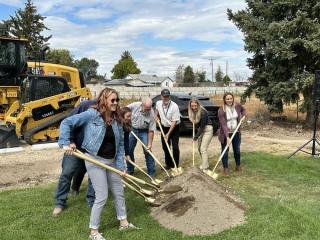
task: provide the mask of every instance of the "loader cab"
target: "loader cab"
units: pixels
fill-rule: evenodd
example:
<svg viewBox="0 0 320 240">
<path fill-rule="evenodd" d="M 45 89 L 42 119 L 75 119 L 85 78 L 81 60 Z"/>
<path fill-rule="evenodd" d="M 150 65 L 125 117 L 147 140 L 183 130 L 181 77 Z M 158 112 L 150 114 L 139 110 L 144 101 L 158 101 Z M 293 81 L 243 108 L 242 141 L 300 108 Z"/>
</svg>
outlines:
<svg viewBox="0 0 320 240">
<path fill-rule="evenodd" d="M 63 93 L 70 91 L 70 89 L 67 82 L 63 77 L 55 76 L 46 76 L 32 75 L 27 76 L 22 82 L 21 86 L 20 99 L 21 103 L 25 103 L 42 99 L 54 96 Z"/>
<path fill-rule="evenodd" d="M 0 37 L 0 86 L 16 86 L 20 84 L 17 81 L 17 77 L 19 76 L 26 65 L 26 55 L 25 50 L 26 40 L 22 39 L 18 39 L 5 37 Z"/>
</svg>

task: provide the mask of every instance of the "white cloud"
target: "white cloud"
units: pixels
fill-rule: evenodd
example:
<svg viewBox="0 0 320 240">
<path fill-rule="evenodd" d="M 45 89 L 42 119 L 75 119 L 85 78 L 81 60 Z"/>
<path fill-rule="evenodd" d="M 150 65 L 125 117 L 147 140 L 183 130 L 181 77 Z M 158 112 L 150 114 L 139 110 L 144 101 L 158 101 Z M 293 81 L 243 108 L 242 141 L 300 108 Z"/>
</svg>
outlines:
<svg viewBox="0 0 320 240">
<path fill-rule="evenodd" d="M 48 16 L 44 23 L 51 29 L 50 34 L 54 35 L 50 41 L 52 48 L 69 48 L 76 58 L 86 57 L 95 58 L 100 64 L 99 73 L 107 73 L 110 77 L 110 71 L 124 50 L 130 51 L 143 72 L 153 72 L 158 74 L 173 73 L 179 64 L 190 65 L 196 70 L 205 70 L 211 74 L 209 58 L 215 58 L 214 71 L 218 65 L 224 66 L 226 60 L 229 61 L 230 71 L 250 72 L 246 65 L 245 60 L 249 55 L 240 48 L 223 50 L 216 48 L 214 43 L 222 43 L 227 40 L 243 46 L 242 35 L 233 24 L 227 18 L 226 11 L 228 7 L 234 10 L 243 9 L 245 5 L 244 0 L 239 1 L 229 0 L 222 1 L 216 0 L 171 1 L 167 0 L 147 0 L 143 1 L 121 0 L 71 0 L 67 1 L 61 0 L 49 0 L 43 1 L 35 0 L 35 4 L 43 15 Z M 146 34 L 154 39 L 154 43 L 158 40 L 166 40 L 171 41 L 178 40 L 182 42 L 185 39 L 201 41 L 212 43 L 211 47 L 188 50 L 182 50 L 164 43 L 153 46 L 146 44 L 141 36 Z M 21 7 L 23 6 L 24 1 L 15 0 L 7 3 L 1 0 L 0 3 Z M 77 17 L 71 22 L 69 16 Z M 112 23 L 107 19 L 112 17 Z"/>
<path fill-rule="evenodd" d="M 20 0 L 12 0 L 8 1 L 4 0 L 0 0 L 0 4 L 7 5 L 15 7 L 19 7 L 23 5 L 23 2 Z"/>
<path fill-rule="evenodd" d="M 97 19 L 105 19 L 109 18 L 113 15 L 112 12 L 106 9 L 94 8 L 84 8 L 86 9 L 82 9 L 75 14 L 78 17 L 82 19 L 90 19 L 88 20 Z"/>
</svg>

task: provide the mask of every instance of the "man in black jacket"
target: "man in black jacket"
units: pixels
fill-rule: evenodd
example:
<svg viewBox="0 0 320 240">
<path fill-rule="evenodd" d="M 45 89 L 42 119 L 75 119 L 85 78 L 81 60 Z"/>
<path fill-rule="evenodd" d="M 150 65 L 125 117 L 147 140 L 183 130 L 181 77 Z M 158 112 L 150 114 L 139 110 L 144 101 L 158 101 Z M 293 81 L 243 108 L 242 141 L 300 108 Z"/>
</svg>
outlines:
<svg viewBox="0 0 320 240">
<path fill-rule="evenodd" d="M 55 217 L 59 215 L 67 205 L 67 197 L 70 190 L 71 180 L 73 178 L 73 189 L 78 191 L 83 178 L 86 171 L 84 160 L 71 155 L 64 154 L 62 162 L 62 170 L 57 187 L 55 194 L 55 207 L 53 211 L 53 216 Z M 77 147 L 77 149 L 82 150 L 81 147 L 84 136 L 84 132 L 82 128 L 73 129 L 72 133 L 74 142 Z M 96 104 L 96 100 L 89 100 L 81 102 L 79 106 L 72 111 L 71 115 L 78 114 L 87 110 L 92 105 Z M 87 198 L 88 206 L 92 207 L 95 197 L 94 190 L 91 183 L 89 178 L 88 183 Z"/>
</svg>

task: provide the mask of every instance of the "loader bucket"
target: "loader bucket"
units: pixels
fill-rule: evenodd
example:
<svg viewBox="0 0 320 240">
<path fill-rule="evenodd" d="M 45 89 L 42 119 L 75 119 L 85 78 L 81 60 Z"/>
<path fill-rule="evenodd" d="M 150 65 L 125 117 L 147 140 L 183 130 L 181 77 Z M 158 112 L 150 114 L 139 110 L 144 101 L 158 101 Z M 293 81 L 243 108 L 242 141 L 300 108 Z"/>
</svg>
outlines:
<svg viewBox="0 0 320 240">
<path fill-rule="evenodd" d="M 15 127 L 13 126 L 0 126 L 0 148 L 4 148 L 15 147 L 19 146 L 19 141 L 15 131 Z"/>
</svg>

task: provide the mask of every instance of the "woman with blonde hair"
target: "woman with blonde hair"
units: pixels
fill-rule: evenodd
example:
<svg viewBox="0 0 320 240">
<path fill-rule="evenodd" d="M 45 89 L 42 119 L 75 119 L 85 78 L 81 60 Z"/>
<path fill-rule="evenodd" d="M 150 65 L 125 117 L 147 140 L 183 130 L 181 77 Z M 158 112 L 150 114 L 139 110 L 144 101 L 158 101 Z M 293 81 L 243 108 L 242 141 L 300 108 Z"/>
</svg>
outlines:
<svg viewBox="0 0 320 240">
<path fill-rule="evenodd" d="M 200 169 L 205 170 L 209 168 L 208 159 L 208 155 L 207 150 L 210 143 L 213 137 L 213 130 L 212 121 L 209 119 L 208 114 L 205 108 L 201 105 L 200 101 L 196 98 L 192 98 L 189 102 L 188 107 L 188 115 L 191 122 L 195 124 L 195 127 L 197 130 L 193 139 L 193 141 L 198 141 L 198 150 L 200 154 L 202 160 L 202 164 L 200 165 Z"/>
<path fill-rule="evenodd" d="M 240 104 L 234 102 L 234 96 L 231 92 L 226 92 L 223 97 L 223 106 L 219 108 L 218 113 L 219 122 L 220 126 L 219 131 L 219 140 L 221 143 L 221 152 L 223 151 L 227 144 L 231 141 L 230 138 L 233 133 L 237 127 L 238 124 L 241 118 L 246 115 L 246 111 L 244 107 Z M 232 140 L 232 144 L 236 166 L 235 171 L 241 171 L 240 162 L 240 148 L 241 138 L 240 127 Z M 224 170 L 224 176 L 229 176 L 228 159 L 228 153 L 229 149 L 228 148 L 222 159 Z"/>
<path fill-rule="evenodd" d="M 100 93 L 97 99 L 97 103 L 86 111 L 82 113 L 69 117 L 62 121 L 60 128 L 59 146 L 63 148 L 67 154 L 72 154 L 75 149 L 75 146 L 71 139 L 70 133 L 73 128 L 81 126 L 84 128 L 84 138 L 82 144 L 82 148 L 88 156 L 98 161 L 125 172 L 126 167 L 124 161 L 124 148 L 123 131 L 119 114 L 119 97 L 117 92 L 113 89 L 109 88 L 104 88 Z M 103 240 L 105 239 L 99 231 L 101 213 L 108 197 L 108 186 L 113 194 L 113 199 L 117 214 L 117 218 L 120 222 L 119 230 L 137 227 L 127 221 L 127 215 L 125 203 L 124 192 L 121 176 L 111 171 L 102 168 L 90 162 L 86 162 L 86 167 L 95 192 L 96 198 L 91 211 L 89 226 L 90 230 L 89 239 L 96 240 Z"/>
</svg>

